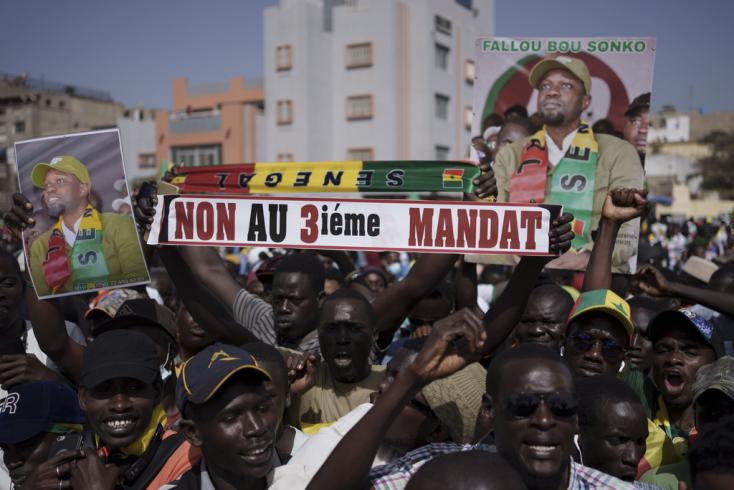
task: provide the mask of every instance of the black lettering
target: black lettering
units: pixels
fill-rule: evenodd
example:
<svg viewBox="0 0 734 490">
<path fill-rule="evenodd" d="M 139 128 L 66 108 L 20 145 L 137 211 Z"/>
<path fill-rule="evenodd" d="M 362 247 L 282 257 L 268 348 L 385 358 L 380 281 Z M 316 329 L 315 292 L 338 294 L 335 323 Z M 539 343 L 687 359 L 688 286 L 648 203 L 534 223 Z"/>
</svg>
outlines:
<svg viewBox="0 0 734 490">
<path fill-rule="evenodd" d="M 225 172 L 223 173 L 216 173 L 215 176 L 217 177 L 218 183 L 218 187 L 222 189 L 225 188 L 226 181 L 229 175 L 229 173 Z"/>
<path fill-rule="evenodd" d="M 364 215 L 360 214 L 347 213 L 344 218 L 345 224 L 344 234 L 347 236 L 365 236 L 365 220 Z"/>
<path fill-rule="evenodd" d="M 94 229 L 80 229 L 77 235 L 77 240 L 91 240 L 95 239 L 96 235 L 96 230 Z"/>
<path fill-rule="evenodd" d="M 561 177 L 559 181 L 562 189 L 566 191 L 582 192 L 586 187 L 587 181 L 585 176 L 578 174 L 574 175 L 565 175 Z"/>
<path fill-rule="evenodd" d="M 283 177 L 282 173 L 278 172 L 274 172 L 269 174 L 268 174 L 264 182 L 267 187 L 271 187 L 271 188 L 275 187 L 281 182 Z"/>
<path fill-rule="evenodd" d="M 333 213 L 330 218 L 330 231 L 332 235 L 337 236 L 341 235 L 342 231 L 342 215 L 338 213 Z"/>
<path fill-rule="evenodd" d="M 374 172 L 373 170 L 359 170 L 357 177 L 357 186 L 371 186 L 372 182 L 372 179 Z"/>
<path fill-rule="evenodd" d="M 378 236 L 380 232 L 380 219 L 379 215 L 375 214 L 370 214 L 367 219 L 367 234 L 372 237 Z"/>
<path fill-rule="evenodd" d="M 307 186 L 310 180 L 312 172 L 308 171 L 301 171 L 297 173 L 296 179 L 294 183 L 294 187 L 300 187 Z"/>
<path fill-rule="evenodd" d="M 249 174 L 243 173 L 239 173 L 238 183 L 241 188 L 247 188 L 249 184 L 249 181 L 257 174 L 255 173 Z"/>
<path fill-rule="evenodd" d="M 565 158 L 582 161 L 588 161 L 591 154 L 591 148 L 583 148 L 575 146 L 570 147 L 565 156 Z"/>
<path fill-rule="evenodd" d="M 286 236 L 286 221 L 288 208 L 287 204 L 269 204 L 269 228 L 271 240 L 275 242 L 282 242 Z"/>
<path fill-rule="evenodd" d="M 79 254 L 77 257 L 78 262 L 83 265 L 94 264 L 97 262 L 97 253 L 93 251 L 88 251 L 83 254 Z"/>
<path fill-rule="evenodd" d="M 405 171 L 401 169 L 395 169 L 390 171 L 386 175 L 386 185 L 390 187 L 401 187 L 404 183 L 404 179 Z"/>
<path fill-rule="evenodd" d="M 264 212 L 262 204 L 253 204 L 251 208 L 250 221 L 248 235 L 248 241 L 267 241 L 267 235 L 265 227 L 265 223 Z"/>
<path fill-rule="evenodd" d="M 323 186 L 328 186 L 330 182 L 333 185 L 337 186 L 341 185 L 341 180 L 343 175 L 343 171 L 338 171 L 335 176 L 334 171 L 327 171 L 324 177 Z"/>
<path fill-rule="evenodd" d="M 537 159 L 528 159 L 524 161 L 523 161 L 518 168 L 517 172 L 518 176 L 522 174 L 526 165 L 539 165 L 542 163 L 541 160 Z"/>
</svg>

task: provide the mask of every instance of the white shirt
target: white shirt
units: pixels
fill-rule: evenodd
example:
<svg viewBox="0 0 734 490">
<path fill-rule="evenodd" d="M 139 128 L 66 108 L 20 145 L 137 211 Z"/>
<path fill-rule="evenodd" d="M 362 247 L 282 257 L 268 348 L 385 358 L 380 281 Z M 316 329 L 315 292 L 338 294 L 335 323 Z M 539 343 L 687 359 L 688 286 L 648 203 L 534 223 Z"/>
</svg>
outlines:
<svg viewBox="0 0 734 490">
<path fill-rule="evenodd" d="M 558 147 L 553 139 L 546 132 L 546 142 L 548 149 L 548 159 L 552 166 L 555 167 L 565 155 L 569 148 L 578 130 L 578 128 L 564 137 L 562 144 L 562 148 Z"/>
<path fill-rule="evenodd" d="M 82 217 L 81 217 L 73 224 L 73 229 L 69 229 L 66 225 L 62 218 L 62 230 L 64 234 L 65 240 L 68 245 L 73 247 L 75 242 Z"/>
</svg>

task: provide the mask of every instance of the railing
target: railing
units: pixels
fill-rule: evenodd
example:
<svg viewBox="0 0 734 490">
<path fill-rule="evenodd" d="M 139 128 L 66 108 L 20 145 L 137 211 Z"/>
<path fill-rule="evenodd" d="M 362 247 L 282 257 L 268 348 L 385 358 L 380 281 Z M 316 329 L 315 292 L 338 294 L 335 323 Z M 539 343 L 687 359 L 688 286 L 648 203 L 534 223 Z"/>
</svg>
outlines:
<svg viewBox="0 0 734 490">
<path fill-rule="evenodd" d="M 63 93 L 68 95 L 105 101 L 113 101 L 112 96 L 107 92 L 71 85 L 37 79 L 22 75 L 0 72 L 0 79 L 10 84 L 15 86 L 28 88 L 33 90 L 56 93 Z"/>
</svg>

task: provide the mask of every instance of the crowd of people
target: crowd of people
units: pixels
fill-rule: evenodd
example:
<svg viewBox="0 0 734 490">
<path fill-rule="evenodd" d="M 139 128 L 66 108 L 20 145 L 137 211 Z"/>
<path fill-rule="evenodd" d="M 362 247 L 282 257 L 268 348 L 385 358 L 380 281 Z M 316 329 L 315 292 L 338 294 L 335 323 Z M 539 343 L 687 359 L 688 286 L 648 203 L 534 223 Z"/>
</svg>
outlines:
<svg viewBox="0 0 734 490">
<path fill-rule="evenodd" d="M 557 59 L 532 75 L 545 127 L 516 107 L 473 142 L 485 170 L 466 199 L 484 199 L 518 191 L 555 193 L 553 178 L 530 190 L 496 180 L 488 164 L 508 165 L 507 180 L 523 171 L 510 168 L 526 155 L 530 135 L 559 147 L 542 155 L 544 178 L 579 159 L 610 168 L 596 183 L 602 194 L 578 206 L 594 220 L 593 230 L 576 226 L 580 219 L 566 212 L 552 218 L 549 234 L 550 256 L 524 255 L 515 265 L 477 265 L 458 254 L 354 253 L 336 250 L 222 249 L 199 246 L 144 247 L 149 285 L 39 300 L 22 257 L 20 232 L 36 227 L 33 205 L 20 193 L 4 217 L 7 233 L 0 259 L 0 488 L 43 489 L 376 489 L 577 490 L 672 489 L 718 490 L 734 488 L 734 268 L 728 222 L 669 223 L 651 221 L 645 189 L 613 185 L 629 177 L 618 165 L 639 165 L 639 133 L 646 131 L 645 99 L 635 99 L 628 112 L 630 144 L 611 136 L 595 136 L 578 117 L 589 100 L 590 77 L 582 64 Z M 83 180 L 61 171 L 54 182 L 38 181 L 76 205 L 78 222 L 59 223 L 58 240 L 68 240 L 56 253 L 55 265 L 42 273 L 62 286 L 88 264 L 80 259 L 70 267 L 75 227 L 96 213 L 87 202 Z M 642 220 L 639 268 L 620 275 L 614 267 L 619 237 Z M 131 202 L 141 238 L 150 228 L 156 212 L 156 193 L 136 193 Z M 585 266 L 570 270 L 545 267 L 565 255 Z M 586 235 L 578 252 L 569 253 L 578 231 Z"/>
</svg>

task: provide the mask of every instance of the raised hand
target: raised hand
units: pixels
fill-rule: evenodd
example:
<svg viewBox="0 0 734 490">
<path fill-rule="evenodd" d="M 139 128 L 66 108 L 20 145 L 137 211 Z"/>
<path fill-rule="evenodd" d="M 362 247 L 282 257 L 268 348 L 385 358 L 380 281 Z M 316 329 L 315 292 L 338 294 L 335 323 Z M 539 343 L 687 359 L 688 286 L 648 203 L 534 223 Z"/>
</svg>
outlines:
<svg viewBox="0 0 734 490">
<path fill-rule="evenodd" d="M 313 354 L 294 354 L 287 355 L 286 362 L 288 376 L 291 386 L 291 393 L 295 394 L 299 394 L 303 393 L 314 386 L 316 372 L 320 363 L 320 358 Z"/>
<path fill-rule="evenodd" d="M 58 378 L 56 374 L 44 365 L 32 354 L 10 354 L 0 356 L 0 386 L 7 387 L 36 381 L 47 380 L 55 380 Z"/>
<path fill-rule="evenodd" d="M 139 188 L 134 191 L 131 200 L 136 221 L 139 228 L 139 232 L 143 232 L 150 229 L 155 217 L 157 200 L 155 192 L 151 193 L 149 188 L 152 187 L 155 191 L 155 187 L 152 183 L 146 182 Z"/>
<path fill-rule="evenodd" d="M 45 461 L 39 465 L 24 478 L 20 481 L 15 483 L 16 488 L 22 488 L 25 490 L 52 490 L 72 488 L 69 477 L 74 461 L 83 457 L 82 449 L 81 450 L 65 451 Z"/>
<path fill-rule="evenodd" d="M 670 283 L 658 269 L 651 265 L 644 265 L 637 274 L 638 286 L 643 292 L 652 296 L 659 297 L 667 296 L 671 294 L 670 287 Z"/>
<path fill-rule="evenodd" d="M 602 210 L 602 217 L 620 224 L 641 216 L 646 213 L 650 202 L 646 199 L 647 191 L 629 188 L 622 188 L 609 191 Z"/>
<path fill-rule="evenodd" d="M 465 308 L 437 322 L 433 326 L 432 331 L 420 352 L 408 369 L 420 385 L 424 385 L 433 381 L 450 375 L 472 362 L 480 359 L 486 337 L 482 320 L 469 309 Z"/>
<path fill-rule="evenodd" d="M 3 219 L 7 227 L 17 239 L 21 239 L 21 233 L 22 231 L 35 225 L 35 221 L 33 217 L 33 205 L 23 194 L 17 193 L 12 195 L 13 204 L 12 208 L 3 215 Z"/>
<path fill-rule="evenodd" d="M 76 465 L 71 470 L 71 488 L 77 489 L 98 490 L 112 490 L 118 487 L 118 479 L 121 469 L 116 465 L 106 465 L 98 455 L 88 449 L 82 449 L 83 458 L 78 460 Z"/>
<path fill-rule="evenodd" d="M 570 249 L 572 241 L 575 235 L 572 230 L 571 225 L 574 218 L 572 214 L 568 213 L 563 213 L 551 222 L 551 229 L 549 234 L 550 238 L 550 251 L 558 255 L 561 255 Z"/>
</svg>

